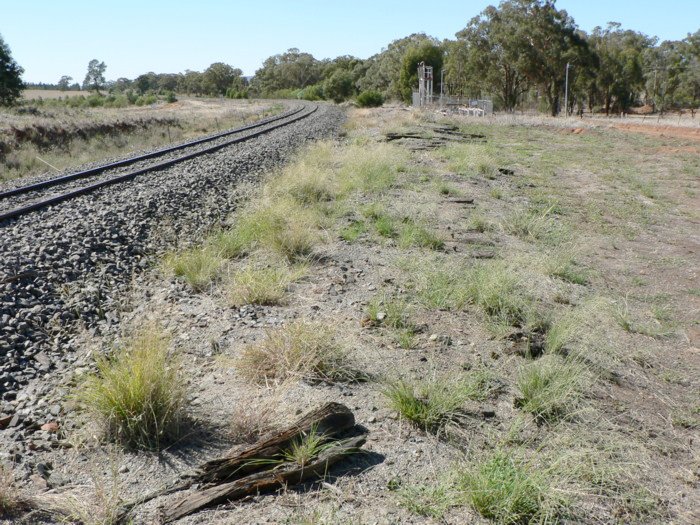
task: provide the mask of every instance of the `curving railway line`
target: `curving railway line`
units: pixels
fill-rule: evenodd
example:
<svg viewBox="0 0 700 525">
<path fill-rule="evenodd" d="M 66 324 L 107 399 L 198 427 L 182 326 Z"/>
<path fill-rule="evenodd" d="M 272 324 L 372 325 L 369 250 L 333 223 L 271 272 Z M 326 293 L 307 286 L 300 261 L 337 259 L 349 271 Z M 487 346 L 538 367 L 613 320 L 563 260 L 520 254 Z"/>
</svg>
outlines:
<svg viewBox="0 0 700 525">
<path fill-rule="evenodd" d="M 263 119 L 252 124 L 161 149 L 148 153 L 128 158 L 50 179 L 18 187 L 0 191 L 0 223 L 97 190 L 107 186 L 130 180 L 147 173 L 164 169 L 184 161 L 239 143 L 255 138 L 308 117 L 318 109 L 318 105 L 304 104 L 279 115 Z"/>
</svg>

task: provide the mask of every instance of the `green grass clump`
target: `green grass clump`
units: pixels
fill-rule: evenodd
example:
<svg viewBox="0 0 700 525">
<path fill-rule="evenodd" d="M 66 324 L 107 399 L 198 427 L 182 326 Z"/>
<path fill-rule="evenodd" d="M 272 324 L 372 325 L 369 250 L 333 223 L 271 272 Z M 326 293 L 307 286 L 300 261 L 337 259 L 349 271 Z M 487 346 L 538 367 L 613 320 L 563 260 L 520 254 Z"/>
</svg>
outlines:
<svg viewBox="0 0 700 525">
<path fill-rule="evenodd" d="M 484 400 L 492 394 L 494 389 L 492 376 L 484 371 L 477 371 L 456 379 L 447 377 L 437 378 L 412 383 L 402 380 L 387 383 L 382 392 L 387 399 L 391 408 L 396 411 L 399 415 L 421 429 L 431 432 L 437 432 L 449 422 L 458 420 L 462 412 L 465 403 L 469 400 Z"/>
<path fill-rule="evenodd" d="M 277 199 L 269 202 L 262 202 L 241 214 L 232 228 L 213 237 L 210 242 L 212 247 L 220 253 L 222 257 L 235 258 L 251 253 L 254 249 L 265 249 L 281 255 L 290 261 L 302 259 L 309 256 L 319 241 L 319 235 L 317 227 L 318 217 L 316 211 L 310 208 L 306 208 L 291 199 Z"/>
<path fill-rule="evenodd" d="M 399 504 L 407 510 L 420 516 L 432 518 L 437 520 L 441 519 L 450 508 L 459 504 L 459 498 L 457 493 L 453 484 L 443 480 L 439 480 L 432 484 L 410 485 L 400 489 L 398 493 Z"/>
<path fill-rule="evenodd" d="M 387 238 L 395 238 L 397 235 L 397 228 L 394 219 L 388 215 L 381 215 L 374 219 L 374 226 L 377 233 L 381 236 Z"/>
<path fill-rule="evenodd" d="M 215 280 L 223 261 L 215 251 L 206 247 L 198 247 L 180 252 L 171 254 L 166 257 L 164 262 L 166 267 L 176 276 L 182 278 L 196 291 L 201 291 L 207 287 L 211 282 Z"/>
<path fill-rule="evenodd" d="M 328 438 L 323 434 L 318 432 L 318 429 L 314 426 L 309 431 L 299 438 L 294 440 L 288 449 L 282 452 L 283 460 L 294 463 L 303 468 L 329 448 L 335 446 L 335 442 L 328 442 Z"/>
<path fill-rule="evenodd" d="M 534 325 L 541 322 L 534 303 L 527 286 L 517 269 L 503 261 L 492 261 L 468 268 L 443 264 L 421 265 L 408 269 L 409 281 L 415 288 L 419 299 L 428 308 L 455 310 L 460 310 L 471 304 L 481 309 L 487 316 L 492 328 L 500 332 L 503 327 L 517 327 Z"/>
<path fill-rule="evenodd" d="M 398 245 L 402 248 L 407 248 L 413 246 L 432 249 L 433 250 L 440 250 L 444 248 L 444 241 L 437 235 L 423 226 L 409 219 L 402 222 L 398 239 Z"/>
<path fill-rule="evenodd" d="M 347 226 L 341 230 L 340 235 L 341 239 L 347 242 L 351 243 L 356 241 L 361 235 L 365 233 L 367 228 L 365 222 L 360 220 L 354 220 Z"/>
<path fill-rule="evenodd" d="M 400 147 L 387 144 L 372 144 L 365 146 L 355 145 L 345 148 L 338 158 L 340 166 L 338 173 L 339 178 L 342 182 L 344 192 L 359 191 L 366 194 L 382 193 L 396 185 L 398 174 L 406 171 L 409 159 L 409 153 Z"/>
<path fill-rule="evenodd" d="M 500 524 L 514 524 L 547 523 L 552 519 L 546 503 L 550 490 L 544 474 L 515 459 L 505 451 L 497 450 L 490 456 L 462 474 L 460 487 L 472 507 L 484 517 Z"/>
<path fill-rule="evenodd" d="M 485 145 L 475 144 L 451 144 L 436 151 L 437 156 L 446 162 L 447 169 L 455 173 L 462 175 L 469 175 L 480 174 L 488 177 L 493 178 L 497 172 L 497 166 L 495 161 L 487 151 Z"/>
<path fill-rule="evenodd" d="M 512 213 L 502 222 L 501 226 L 505 232 L 525 240 L 531 240 L 542 241 L 551 244 L 557 244 L 563 242 L 567 237 L 567 231 L 565 227 L 553 217 L 552 209 L 549 208 L 544 211 L 535 209 L 521 209 Z"/>
<path fill-rule="evenodd" d="M 246 347 L 238 363 L 238 369 L 243 376 L 256 382 L 281 381 L 292 378 L 313 381 L 335 382 L 359 379 L 358 373 L 351 368 L 346 350 L 337 342 L 334 331 L 325 324 L 301 320 L 291 323 L 281 328 L 269 331 L 263 341 Z"/>
<path fill-rule="evenodd" d="M 375 324 L 381 324 L 395 329 L 408 328 L 413 326 L 410 320 L 412 310 L 408 302 L 404 300 L 389 297 L 385 294 L 374 297 L 369 303 L 367 314 L 369 319 Z"/>
<path fill-rule="evenodd" d="M 479 233 L 484 233 L 490 231 L 494 229 L 494 224 L 485 217 L 482 213 L 478 212 L 473 212 L 470 216 L 467 223 L 466 228 L 471 231 L 475 231 Z"/>
<path fill-rule="evenodd" d="M 583 285 L 588 284 L 588 276 L 586 271 L 577 264 L 573 253 L 567 251 L 563 251 L 558 253 L 552 254 L 544 258 L 544 271 L 546 275 L 552 276 L 574 284 Z"/>
<path fill-rule="evenodd" d="M 436 185 L 437 190 L 440 195 L 449 196 L 458 196 L 462 193 L 456 188 L 448 183 L 444 181 L 439 181 Z"/>
<path fill-rule="evenodd" d="M 467 272 L 464 285 L 464 295 L 471 302 L 481 308 L 494 324 L 509 326 L 521 326 L 527 323 L 530 305 L 520 277 L 512 267 L 500 261 L 478 265 Z"/>
<path fill-rule="evenodd" d="M 584 367 L 576 363 L 569 362 L 556 355 L 546 355 L 538 360 L 523 367 L 518 374 L 516 383 L 521 395 L 516 401 L 517 406 L 523 410 L 532 414 L 539 420 L 550 422 L 570 416 L 579 404 L 585 384 L 587 373 Z"/>
<path fill-rule="evenodd" d="M 265 189 L 268 195 L 278 197 L 290 197 L 298 203 L 307 206 L 335 200 L 340 195 L 340 188 L 335 175 L 335 163 L 334 159 L 338 152 L 332 143 L 326 142 L 320 142 L 309 147 L 290 164 L 285 167 L 278 177 L 266 185 Z"/>
<path fill-rule="evenodd" d="M 101 357 L 97 359 L 97 373 L 91 376 L 80 389 L 77 396 L 87 410 L 102 423 L 107 438 L 120 443 L 129 448 L 158 450 L 178 437 L 186 414 L 186 401 L 185 382 L 178 369 L 178 362 L 169 355 L 167 338 L 154 326 L 139 332 L 125 347 L 118 349 L 112 357 Z"/>
<path fill-rule="evenodd" d="M 228 291 L 230 304 L 234 306 L 241 306 L 247 304 L 272 305 L 281 304 L 284 300 L 286 292 L 290 284 L 304 274 L 304 268 L 300 267 L 294 270 L 284 267 L 258 267 L 250 265 L 234 272 L 231 276 Z"/>
</svg>

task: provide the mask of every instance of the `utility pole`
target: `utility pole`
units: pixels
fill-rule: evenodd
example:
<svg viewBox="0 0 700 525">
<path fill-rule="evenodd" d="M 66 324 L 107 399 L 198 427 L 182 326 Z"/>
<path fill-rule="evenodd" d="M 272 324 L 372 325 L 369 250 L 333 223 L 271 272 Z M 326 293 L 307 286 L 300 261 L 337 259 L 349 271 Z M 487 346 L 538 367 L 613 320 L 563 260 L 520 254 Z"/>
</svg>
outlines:
<svg viewBox="0 0 700 525">
<path fill-rule="evenodd" d="M 568 117 L 568 86 L 569 72 L 570 64 L 568 61 L 566 65 L 565 82 L 565 117 Z"/>
</svg>

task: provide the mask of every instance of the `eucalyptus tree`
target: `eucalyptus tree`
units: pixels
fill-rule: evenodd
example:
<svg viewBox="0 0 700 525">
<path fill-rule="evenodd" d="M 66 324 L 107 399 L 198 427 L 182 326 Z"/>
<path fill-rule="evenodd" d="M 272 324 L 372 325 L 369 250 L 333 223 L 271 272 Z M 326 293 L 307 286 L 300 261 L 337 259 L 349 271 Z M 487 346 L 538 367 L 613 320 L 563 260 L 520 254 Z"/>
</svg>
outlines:
<svg viewBox="0 0 700 525">
<path fill-rule="evenodd" d="M 86 75 L 83 84 L 83 89 L 96 91 L 99 95 L 100 90 L 104 87 L 106 81 L 104 74 L 106 70 L 106 64 L 95 59 L 93 59 L 89 62 Z"/>
<path fill-rule="evenodd" d="M 14 104 L 19 97 L 25 86 L 21 78 L 24 71 L 12 57 L 10 49 L 0 34 L 0 106 L 8 106 Z"/>
</svg>

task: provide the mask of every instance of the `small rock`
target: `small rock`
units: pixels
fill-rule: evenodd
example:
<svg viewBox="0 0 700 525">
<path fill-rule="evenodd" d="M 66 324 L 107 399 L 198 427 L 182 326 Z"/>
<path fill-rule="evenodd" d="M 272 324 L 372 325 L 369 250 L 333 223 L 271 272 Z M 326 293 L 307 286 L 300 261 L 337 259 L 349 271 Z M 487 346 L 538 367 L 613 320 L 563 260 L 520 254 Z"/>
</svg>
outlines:
<svg viewBox="0 0 700 525">
<path fill-rule="evenodd" d="M 43 431 L 54 433 L 59 431 L 59 425 L 56 421 L 51 421 L 41 425 L 40 429 Z"/>
<path fill-rule="evenodd" d="M 430 341 L 436 341 L 438 339 L 438 335 L 434 333 L 430 335 L 429 338 Z"/>
<path fill-rule="evenodd" d="M 376 315 L 376 317 L 378 321 L 383 321 L 386 317 L 388 315 L 384 312 L 378 312 Z"/>
</svg>

